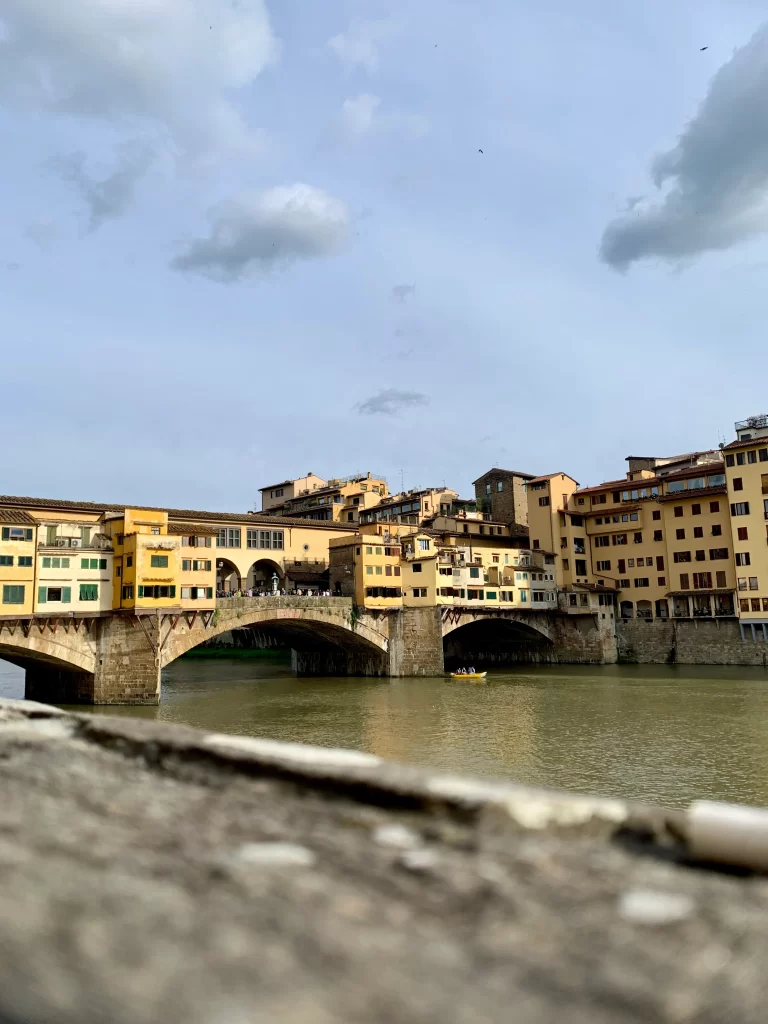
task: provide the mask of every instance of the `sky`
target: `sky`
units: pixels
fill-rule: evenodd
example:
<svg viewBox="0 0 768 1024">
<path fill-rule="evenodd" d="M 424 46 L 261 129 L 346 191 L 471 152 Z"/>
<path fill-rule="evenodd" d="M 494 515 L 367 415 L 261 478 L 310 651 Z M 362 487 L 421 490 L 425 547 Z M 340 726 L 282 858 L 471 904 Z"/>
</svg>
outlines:
<svg viewBox="0 0 768 1024">
<path fill-rule="evenodd" d="M 295 476 L 384 475 L 393 489 L 447 485 L 469 495 L 472 481 L 493 465 L 539 474 L 565 470 L 586 486 L 623 475 L 627 455 L 673 455 L 732 439 L 734 420 L 768 410 L 765 382 L 768 245 L 768 12 L 758 0 L 538 0 L 97 0 L 0 0 L 0 113 L 4 187 L 0 193 L 0 420 L 3 493 L 236 511 L 259 506 L 258 488 Z"/>
</svg>

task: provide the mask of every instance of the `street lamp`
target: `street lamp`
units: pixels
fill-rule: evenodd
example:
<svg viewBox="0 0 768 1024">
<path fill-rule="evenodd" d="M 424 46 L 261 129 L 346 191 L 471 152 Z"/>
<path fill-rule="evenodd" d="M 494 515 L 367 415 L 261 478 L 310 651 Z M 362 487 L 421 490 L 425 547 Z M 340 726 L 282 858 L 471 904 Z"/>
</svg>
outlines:
<svg viewBox="0 0 768 1024">
<path fill-rule="evenodd" d="M 271 578 L 272 584 L 272 590 L 273 594 L 276 594 L 278 589 L 279 577 L 277 573 L 273 573 Z"/>
</svg>

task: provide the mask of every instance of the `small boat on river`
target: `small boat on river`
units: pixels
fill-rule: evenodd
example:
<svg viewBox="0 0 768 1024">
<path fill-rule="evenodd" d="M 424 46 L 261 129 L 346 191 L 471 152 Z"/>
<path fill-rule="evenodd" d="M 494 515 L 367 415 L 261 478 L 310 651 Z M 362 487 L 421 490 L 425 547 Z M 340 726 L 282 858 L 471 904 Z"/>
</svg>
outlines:
<svg viewBox="0 0 768 1024">
<path fill-rule="evenodd" d="M 478 680 L 485 679 L 487 675 L 487 672 L 475 672 L 471 673 L 467 672 L 450 672 L 451 678 L 458 679 L 463 679 Z"/>
</svg>

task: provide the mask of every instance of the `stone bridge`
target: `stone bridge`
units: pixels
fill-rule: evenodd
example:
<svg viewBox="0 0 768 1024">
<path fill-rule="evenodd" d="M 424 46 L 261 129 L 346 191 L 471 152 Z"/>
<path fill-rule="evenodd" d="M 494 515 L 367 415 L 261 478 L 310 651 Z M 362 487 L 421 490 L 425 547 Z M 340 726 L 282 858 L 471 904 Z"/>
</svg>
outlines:
<svg viewBox="0 0 768 1024">
<path fill-rule="evenodd" d="M 235 598 L 218 600 L 215 611 L 170 611 L 85 617 L 45 616 L 0 620 L 0 657 L 26 669 L 26 697 L 51 703 L 156 704 L 160 699 L 162 670 L 190 650 L 226 632 L 249 627 L 291 649 L 293 670 L 299 675 L 438 676 L 455 663 L 470 661 L 477 665 L 516 661 L 606 662 L 616 660 L 613 636 L 590 615 L 577 620 L 556 612 L 496 611 L 458 607 L 374 611 L 357 608 L 350 598 Z"/>
</svg>

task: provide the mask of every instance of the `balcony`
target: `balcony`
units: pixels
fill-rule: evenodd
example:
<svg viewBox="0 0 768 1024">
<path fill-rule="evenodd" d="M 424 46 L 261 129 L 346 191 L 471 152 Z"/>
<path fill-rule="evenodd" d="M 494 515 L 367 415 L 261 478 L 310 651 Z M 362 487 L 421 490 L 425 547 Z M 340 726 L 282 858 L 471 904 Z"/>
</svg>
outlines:
<svg viewBox="0 0 768 1024">
<path fill-rule="evenodd" d="M 37 544 L 38 551 L 69 554 L 78 550 L 100 551 L 111 552 L 114 550 L 112 544 L 95 538 L 85 542 L 79 538 L 56 538 L 51 541 L 42 541 Z"/>
<path fill-rule="evenodd" d="M 760 429 L 768 428 L 768 414 L 763 414 L 750 417 L 743 421 L 739 421 L 735 423 L 735 428 L 738 433 L 739 430 Z"/>
</svg>

